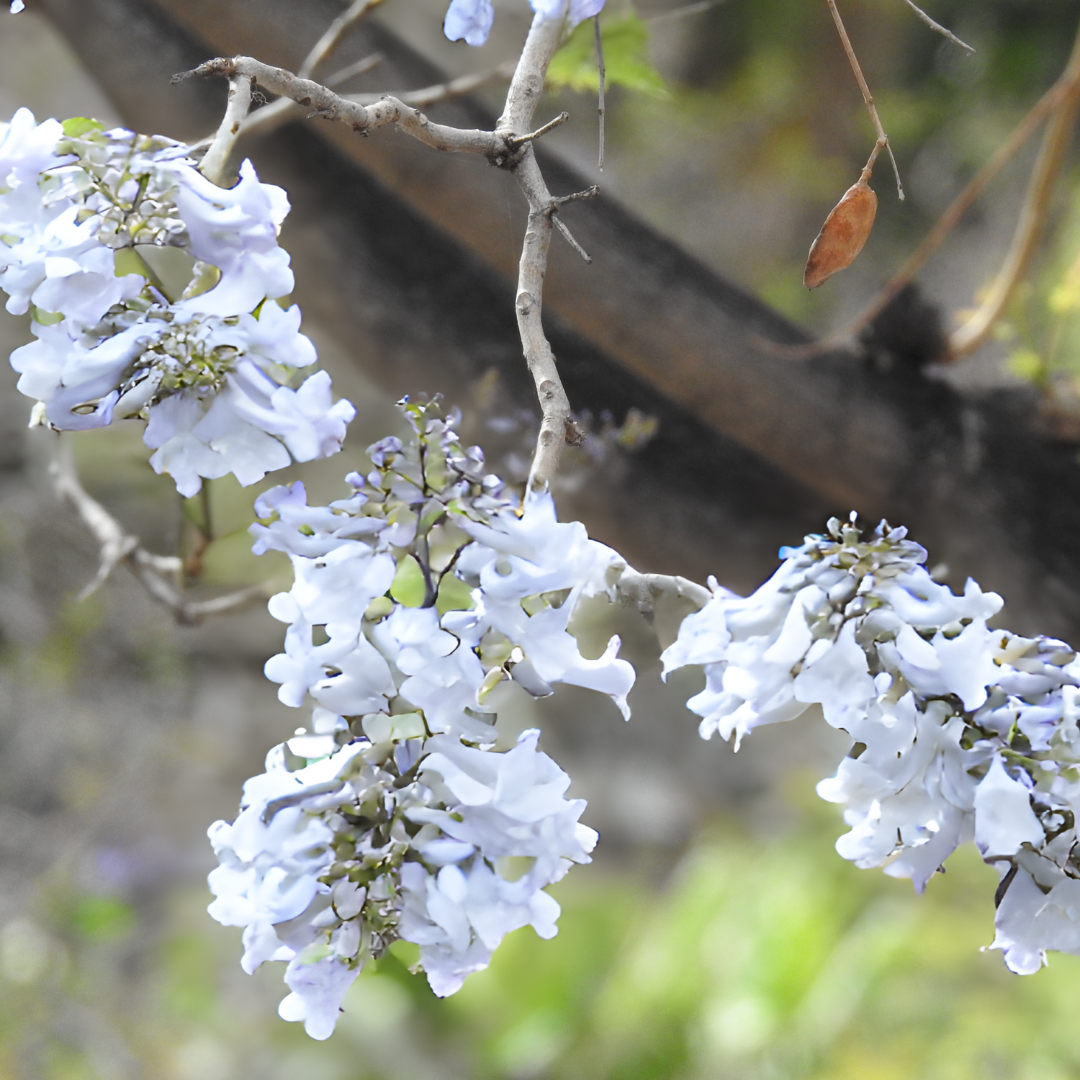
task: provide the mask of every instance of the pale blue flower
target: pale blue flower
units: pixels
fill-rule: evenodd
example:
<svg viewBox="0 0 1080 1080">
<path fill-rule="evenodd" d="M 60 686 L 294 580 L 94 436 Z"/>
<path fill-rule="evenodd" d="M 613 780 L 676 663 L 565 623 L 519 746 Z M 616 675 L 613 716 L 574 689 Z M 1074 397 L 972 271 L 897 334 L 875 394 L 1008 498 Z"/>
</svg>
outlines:
<svg viewBox="0 0 1080 1080">
<path fill-rule="evenodd" d="M 452 0 L 444 21 L 444 32 L 449 40 L 465 40 L 468 45 L 479 46 L 485 43 L 491 28 L 494 13 L 491 0 Z M 567 0 L 529 0 L 536 13 L 546 18 L 561 18 L 565 13 L 571 29 L 584 20 L 598 15 L 606 0 L 569 0 L 569 8 L 567 12 Z"/>
</svg>

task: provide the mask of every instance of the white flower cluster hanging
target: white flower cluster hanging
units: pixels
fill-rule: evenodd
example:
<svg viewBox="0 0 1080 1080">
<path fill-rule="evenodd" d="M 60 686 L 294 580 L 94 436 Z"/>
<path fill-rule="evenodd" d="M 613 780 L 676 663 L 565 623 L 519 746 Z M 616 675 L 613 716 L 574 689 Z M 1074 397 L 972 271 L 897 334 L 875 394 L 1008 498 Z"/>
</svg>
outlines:
<svg viewBox="0 0 1080 1080">
<path fill-rule="evenodd" d="M 284 191 L 259 182 L 249 161 L 243 163 L 237 185 L 224 190 L 202 177 L 183 144 L 81 120 L 37 122 L 22 108 L 8 124 L 0 124 L 0 285 L 11 313 L 33 312 L 35 341 L 12 353 L 20 391 L 40 402 L 35 417 L 60 431 L 103 427 L 122 417 L 144 417 L 152 467 L 173 477 L 182 495 L 195 495 L 203 480 L 233 473 L 244 485 L 258 481 L 269 471 L 337 452 L 355 411 L 349 402 L 332 402 L 328 375 L 315 372 L 294 389 L 287 383 L 316 360 L 314 347 L 299 331 L 300 309 L 275 302 L 293 289 L 288 255 L 277 243 L 277 229 L 289 210 Z"/>
<path fill-rule="evenodd" d="M 312 726 L 269 754 L 266 773 L 247 782 L 241 815 L 232 826 L 220 821 L 209 831 L 222 865 L 211 876 L 214 918 L 245 927 L 245 970 L 267 959 L 289 960 L 286 979 L 293 992 L 280 1006 L 283 1018 L 304 1021 L 310 1035 L 325 1039 L 333 1029 L 343 994 L 364 963 L 399 938 L 419 945 L 422 965 L 437 995 L 456 992 L 467 974 L 483 968 L 506 932 L 531 924 L 542 937 L 554 936 L 559 905 L 543 891 L 575 862 L 587 862 L 597 834 L 578 823 L 585 803 L 565 798 L 569 777 L 537 748 L 538 731 L 526 731 L 512 750 L 497 753 L 495 719 L 484 700 L 498 682 L 511 678 L 533 695 L 546 696 L 559 681 L 607 693 L 626 716 L 634 669 L 617 657 L 618 637 L 597 660 L 584 659 L 567 627 L 580 598 L 610 593 L 624 565 L 614 551 L 588 538 L 582 525 L 558 523 L 549 494 L 529 499 L 518 513 L 475 447 L 465 452 L 437 404 L 404 404 L 413 437 L 385 439 L 368 450 L 375 467 L 368 476 L 350 475 L 351 497 L 324 507 L 307 507 L 302 485 L 273 489 L 257 502 L 256 551 L 284 550 L 294 563 L 295 586 L 270 600 L 271 613 L 288 624 L 286 650 L 265 665 L 284 703 L 299 707 L 308 695 L 316 702 Z"/>
<path fill-rule="evenodd" d="M 783 550 L 784 564 L 770 580 L 745 600 L 714 586 L 714 599 L 682 623 L 678 639 L 664 654 L 665 671 L 689 664 L 704 664 L 708 686 L 688 704 L 702 718 L 701 734 L 740 738 L 755 727 L 796 718 L 817 703 L 829 723 L 850 733 L 856 742 L 834 776 L 817 786 L 822 798 L 842 805 L 850 831 L 836 843 L 839 853 L 863 868 L 882 866 L 891 876 L 911 878 L 919 892 L 959 844 L 974 839 L 981 853 L 1001 874 L 994 944 L 1013 971 L 1030 974 L 1044 964 L 1046 949 L 1080 953 L 1080 855 L 1075 824 L 1080 804 L 1079 660 L 1066 644 L 1048 638 L 1028 639 L 986 625 L 1003 603 L 970 580 L 961 596 L 931 579 L 924 566 L 926 551 L 883 523 L 867 541 L 855 525 L 832 520 L 828 536 L 811 536 L 800 548 Z"/>
</svg>

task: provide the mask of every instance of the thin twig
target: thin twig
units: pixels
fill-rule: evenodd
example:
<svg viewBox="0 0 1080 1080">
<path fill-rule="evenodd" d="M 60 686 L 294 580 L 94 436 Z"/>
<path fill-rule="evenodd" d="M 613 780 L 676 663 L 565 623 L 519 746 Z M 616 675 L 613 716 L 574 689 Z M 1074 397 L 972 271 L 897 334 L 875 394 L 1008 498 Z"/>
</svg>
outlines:
<svg viewBox="0 0 1080 1080">
<path fill-rule="evenodd" d="M 988 340 L 995 323 L 1007 306 L 1033 258 L 1049 209 L 1051 197 L 1073 134 L 1080 102 L 1080 29 L 1079 28 L 1062 80 L 1064 91 L 1056 106 L 1044 136 L 1009 250 L 990 288 L 975 314 L 949 337 L 947 355 L 948 360 L 957 360 L 975 351 Z"/>
<path fill-rule="evenodd" d="M 586 251 L 574 237 L 567 226 L 561 219 L 553 207 L 552 212 L 552 219 L 554 224 L 574 250 L 576 251 L 585 262 L 591 264 L 592 260 Z"/>
<path fill-rule="evenodd" d="M 253 80 L 246 75 L 234 74 L 229 78 L 229 91 L 227 107 L 216 134 L 198 168 L 212 183 L 220 184 L 223 173 L 249 110 L 252 96 Z"/>
<path fill-rule="evenodd" d="M 51 470 L 57 494 L 72 505 L 100 546 L 99 567 L 94 579 L 78 593 L 77 601 L 85 600 L 104 584 L 119 564 L 127 565 L 152 598 L 169 608 L 181 625 L 195 625 L 205 617 L 239 609 L 266 593 L 265 585 L 254 585 L 210 600 L 196 601 L 186 599 L 182 588 L 183 566 L 178 557 L 156 555 L 143 549 L 139 538 L 127 533 L 111 514 L 85 491 L 79 479 L 69 438 L 60 437 Z"/>
<path fill-rule="evenodd" d="M 643 21 L 654 24 L 667 21 L 671 21 L 690 16 L 703 13 L 716 6 L 726 1 L 724 0 L 700 0 L 700 2 L 693 3 L 674 9 L 656 14 L 642 15 Z"/>
<path fill-rule="evenodd" d="M 893 168 L 897 186 L 898 197 L 902 202 L 905 197 L 896 161 L 862 70 L 834 0 L 827 0 L 828 5 L 850 65 L 854 74 L 868 112 L 874 125 L 877 138 L 877 144 L 871 162 L 882 147 L 887 149 Z"/>
<path fill-rule="evenodd" d="M 550 121 L 534 131 L 518 136 L 510 136 L 508 141 L 514 146 L 518 146 L 541 137 L 562 124 L 569 120 L 569 112 L 563 111 Z"/>
<path fill-rule="evenodd" d="M 599 14 L 594 17 L 595 45 L 597 59 L 599 92 L 598 101 L 598 121 L 599 135 L 598 166 L 599 170 L 603 171 L 605 159 L 605 91 L 606 71 Z"/>
<path fill-rule="evenodd" d="M 332 22 L 297 70 L 296 75 L 301 78 L 309 78 L 321 63 L 325 61 L 339 44 L 347 29 L 365 16 L 384 0 L 354 0 L 350 7 Z"/>
<path fill-rule="evenodd" d="M 974 48 L 968 45 L 946 28 L 934 20 L 911 0 L 904 0 L 908 5 L 925 24 L 954 44 L 971 54 L 977 52 Z"/>
</svg>

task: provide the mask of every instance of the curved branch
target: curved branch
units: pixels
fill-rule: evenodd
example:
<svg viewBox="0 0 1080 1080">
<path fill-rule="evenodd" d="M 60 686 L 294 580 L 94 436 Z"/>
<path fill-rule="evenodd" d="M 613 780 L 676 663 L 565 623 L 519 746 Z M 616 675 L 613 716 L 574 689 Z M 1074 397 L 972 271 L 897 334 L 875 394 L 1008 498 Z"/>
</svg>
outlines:
<svg viewBox="0 0 1080 1080">
<path fill-rule="evenodd" d="M 708 588 L 681 576 L 672 576 L 656 574 L 643 574 L 628 566 L 623 572 L 616 586 L 619 601 L 625 606 L 634 607 L 648 619 L 654 615 L 657 600 L 664 596 L 686 599 L 699 609 L 705 606 L 713 595 Z"/>
<path fill-rule="evenodd" d="M 1045 134 L 1008 253 L 987 295 L 974 315 L 950 336 L 948 343 L 948 359 L 955 360 L 972 353 L 989 339 L 994 325 L 1007 306 L 1034 256 L 1046 217 L 1056 181 L 1060 172 L 1080 107 L 1080 29 L 1078 29 L 1072 52 L 1061 80 L 1065 87 Z"/>
<path fill-rule="evenodd" d="M 326 119 L 347 123 L 356 133 L 367 134 L 383 126 L 392 124 L 434 149 L 483 155 L 497 165 L 506 165 L 513 158 L 513 149 L 507 145 L 502 132 L 489 132 L 476 129 L 460 129 L 430 122 L 423 114 L 396 98 L 387 96 L 367 106 L 335 93 L 319 83 L 299 77 L 284 69 L 265 64 L 250 57 L 238 56 L 211 60 L 190 71 L 173 76 L 174 82 L 192 76 L 248 76 L 270 92 L 292 100 Z"/>
</svg>

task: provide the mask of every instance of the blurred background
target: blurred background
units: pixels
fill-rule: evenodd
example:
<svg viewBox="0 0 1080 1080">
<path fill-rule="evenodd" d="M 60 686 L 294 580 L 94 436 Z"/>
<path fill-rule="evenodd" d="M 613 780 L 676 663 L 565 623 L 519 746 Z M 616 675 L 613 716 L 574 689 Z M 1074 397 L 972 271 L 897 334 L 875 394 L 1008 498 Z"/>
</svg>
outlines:
<svg viewBox="0 0 1080 1080">
<path fill-rule="evenodd" d="M 0 1080 L 409 1080 L 467 1078 L 1060 1078 L 1080 1075 L 1080 1041 L 1072 1025 L 1080 959 L 1053 955 L 1049 969 L 1020 980 L 991 952 L 995 873 L 964 849 L 920 898 L 904 883 L 852 868 L 831 850 L 843 822 L 812 790 L 848 749 L 817 717 L 755 732 L 740 751 L 699 740 L 683 701 L 703 683 L 694 671 L 660 682 L 658 654 L 672 627 L 597 609 L 577 629 L 588 651 L 617 631 L 640 674 L 627 726 L 607 700 L 568 687 L 539 703 L 507 688 L 499 705 L 504 737 L 537 725 L 602 837 L 596 860 L 552 889 L 564 910 L 554 942 L 519 930 L 455 998 L 436 1001 L 400 946 L 354 985 L 335 1036 L 320 1045 L 277 1017 L 282 965 L 241 973 L 239 934 L 207 917 L 208 824 L 235 815 L 241 784 L 306 717 L 281 705 L 260 670 L 283 636 L 263 606 L 181 627 L 122 568 L 89 600 L 74 599 L 96 570 L 97 552 L 78 517 L 55 497 L 49 473 L 57 439 L 25 428 L 29 406 L 5 369 L 0 394 Z M 823 0 L 730 0 L 621 6 L 610 0 L 606 167 L 599 173 L 588 42 L 570 42 L 538 115 L 572 112 L 545 145 L 555 176 L 599 182 L 630 245 L 616 269 L 629 281 L 647 261 L 666 283 L 634 318 L 656 323 L 691 278 L 730 312 L 733 336 L 751 325 L 782 341 L 830 331 L 865 305 L 1065 64 L 1080 13 L 1070 0 L 927 0 L 927 10 L 978 50 L 971 58 L 930 32 L 900 0 L 849 0 L 842 8 L 894 146 L 909 198 L 897 201 L 885 163 L 878 165 L 879 223 L 857 266 L 812 294 L 801 288 L 802 261 L 823 218 L 864 164 L 873 136 Z M 281 239 L 292 255 L 306 330 L 357 417 L 341 457 L 293 470 L 317 502 L 334 498 L 367 444 L 399 426 L 393 403 L 404 391 L 442 392 L 498 470 L 521 480 L 535 423 L 517 349 L 506 264 L 515 260 L 523 206 L 501 176 L 471 161 L 487 239 L 463 240 L 471 179 L 443 207 L 433 194 L 451 166 L 436 154 L 384 159 L 404 138 L 382 131 L 354 161 L 311 120 L 244 144 L 265 179 L 287 186 L 294 208 Z M 1059 427 L 1046 437 L 1054 468 L 1021 536 L 967 535 L 936 509 L 788 468 L 769 443 L 811 405 L 796 395 L 760 438 L 724 430 L 661 389 L 558 297 L 567 252 L 553 255 L 551 334 L 590 437 L 568 463 L 558 505 L 645 570 L 680 572 L 749 592 L 774 570 L 776 551 L 839 512 L 908 507 L 946 551 L 954 587 L 971 571 L 1006 594 L 1016 629 L 1074 629 L 1075 532 L 1065 532 L 1050 570 L 1035 557 L 1040 516 L 1072 509 L 1077 446 Z M 0 15 L 0 119 L 26 104 L 39 117 L 85 115 L 190 139 L 214 130 L 223 86 L 169 88 L 167 76 L 218 52 L 240 51 L 295 66 L 344 3 L 319 0 L 32 0 L 21 16 Z M 990 346 L 959 366 L 920 365 L 917 382 L 867 382 L 869 396 L 937 417 L 975 462 L 959 479 L 976 487 L 996 459 L 978 456 L 981 409 L 1066 400 L 1076 373 L 1080 232 L 1074 158 L 1060 182 L 1037 265 Z M 172 483 L 149 470 L 140 431 L 119 426 L 73 438 L 84 486 L 154 552 L 189 553 L 201 526 L 213 533 L 192 596 L 260 583 L 266 596 L 290 583 L 287 563 L 249 556 L 246 530 L 257 491 L 216 480 L 206 500 L 178 501 Z M 479 51 L 441 39 L 441 2 L 387 0 L 326 69 L 378 49 L 386 58 L 354 86 L 397 91 L 495 67 L 516 54 L 529 24 L 524 0 L 497 0 L 493 38 Z M 919 279 L 932 306 L 910 316 L 919 326 L 971 306 L 1001 263 L 1033 157 L 1032 146 L 1019 153 Z M 870 379 L 868 361 L 855 355 L 821 394 L 839 429 L 859 422 L 836 387 Z M 505 84 L 492 81 L 450 116 L 497 114 Z M 0 312 L 0 345 L 6 353 L 29 339 L 28 321 Z M 1017 425 L 1014 457 L 1035 460 Z M 1010 566 L 1030 556 L 1034 570 L 1013 580 Z M 656 365 L 678 363 L 658 345 Z"/>
</svg>

